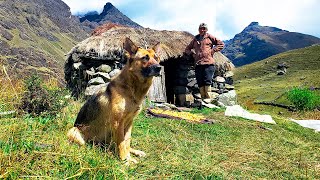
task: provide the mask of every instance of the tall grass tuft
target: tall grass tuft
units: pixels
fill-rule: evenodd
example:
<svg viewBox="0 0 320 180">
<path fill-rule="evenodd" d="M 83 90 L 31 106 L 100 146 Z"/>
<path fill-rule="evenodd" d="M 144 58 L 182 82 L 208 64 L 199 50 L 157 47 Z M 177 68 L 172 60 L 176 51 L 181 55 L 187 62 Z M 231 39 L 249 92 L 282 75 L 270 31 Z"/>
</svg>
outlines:
<svg viewBox="0 0 320 180">
<path fill-rule="evenodd" d="M 313 91 L 307 88 L 292 88 L 287 94 L 288 100 L 293 103 L 294 106 L 299 110 L 313 110 L 319 107 L 320 105 L 320 96 L 318 95 Z"/>
<path fill-rule="evenodd" d="M 32 116 L 54 116 L 59 113 L 61 109 L 67 105 L 67 102 L 65 96 L 67 95 L 67 91 L 63 89 L 57 88 L 47 87 L 41 77 L 35 74 L 34 73 L 31 77 L 25 80 L 25 84 L 26 90 L 24 94 L 23 95 L 21 104 L 19 105 L 19 109 L 26 113 L 30 114 Z"/>
</svg>

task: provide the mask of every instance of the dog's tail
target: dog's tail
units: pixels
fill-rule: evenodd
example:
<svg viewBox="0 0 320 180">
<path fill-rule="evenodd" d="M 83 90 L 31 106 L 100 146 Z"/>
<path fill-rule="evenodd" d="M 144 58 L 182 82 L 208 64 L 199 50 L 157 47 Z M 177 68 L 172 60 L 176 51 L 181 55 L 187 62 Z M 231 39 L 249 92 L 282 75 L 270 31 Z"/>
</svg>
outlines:
<svg viewBox="0 0 320 180">
<path fill-rule="evenodd" d="M 85 145 L 85 141 L 80 131 L 77 127 L 74 127 L 72 128 L 68 131 L 67 136 L 69 140 L 69 141 L 77 143 L 80 145 Z"/>
</svg>

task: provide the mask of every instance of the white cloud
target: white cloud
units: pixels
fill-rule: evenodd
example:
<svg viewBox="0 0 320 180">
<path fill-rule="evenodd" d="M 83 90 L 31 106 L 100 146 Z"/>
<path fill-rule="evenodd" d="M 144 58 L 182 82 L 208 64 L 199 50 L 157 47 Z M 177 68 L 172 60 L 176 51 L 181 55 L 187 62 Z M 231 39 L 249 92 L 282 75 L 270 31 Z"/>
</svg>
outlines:
<svg viewBox="0 0 320 180">
<path fill-rule="evenodd" d="M 320 4 L 319 0 L 288 0 L 234 0 L 174 0 L 155 0 L 151 1 L 137 0 L 93 0 L 89 1 L 85 0 L 64 0 L 71 8 L 71 13 L 82 12 L 92 10 L 96 10 L 100 12 L 106 3 L 110 2 L 122 12 L 134 21 L 145 27 L 161 30 L 181 30 L 190 32 L 196 35 L 198 26 L 202 22 L 208 23 L 209 28 L 209 32 L 214 35 L 223 40 L 232 38 L 235 34 L 240 32 L 253 21 L 257 21 L 264 26 L 272 26 L 291 31 L 298 32 L 320 36 L 320 15 L 319 10 Z"/>
</svg>

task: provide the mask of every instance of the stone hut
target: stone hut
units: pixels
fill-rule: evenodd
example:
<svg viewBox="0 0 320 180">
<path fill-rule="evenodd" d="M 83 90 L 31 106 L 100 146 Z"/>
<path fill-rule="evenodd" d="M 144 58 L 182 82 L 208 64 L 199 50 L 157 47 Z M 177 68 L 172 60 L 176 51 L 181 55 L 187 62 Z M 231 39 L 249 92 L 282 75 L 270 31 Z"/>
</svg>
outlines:
<svg viewBox="0 0 320 180">
<path fill-rule="evenodd" d="M 194 66 L 192 58 L 183 56 L 184 49 L 192 39 L 193 35 L 187 32 L 179 31 L 168 31 L 166 30 L 160 31 L 147 28 L 132 28 L 109 23 L 97 28 L 92 34 L 92 36 L 79 43 L 67 54 L 65 66 L 65 79 L 67 83 L 67 87 L 71 90 L 73 96 L 78 97 L 82 95 L 89 96 L 93 94 L 100 88 L 107 85 L 111 78 L 117 75 L 126 62 L 122 45 L 125 37 L 129 37 L 136 45 L 146 48 L 152 46 L 158 42 L 161 42 L 162 53 L 159 54 L 162 67 L 163 65 L 161 76 L 155 78 L 152 86 L 149 91 L 148 96 L 149 100 L 159 102 L 166 102 L 182 106 L 191 106 L 195 104 L 199 98 L 199 90 L 195 78 Z M 233 89 L 232 71 L 233 65 L 222 53 L 215 53 L 217 63 L 216 74 L 212 88 L 212 98 L 214 99 L 219 95 L 227 92 Z"/>
</svg>

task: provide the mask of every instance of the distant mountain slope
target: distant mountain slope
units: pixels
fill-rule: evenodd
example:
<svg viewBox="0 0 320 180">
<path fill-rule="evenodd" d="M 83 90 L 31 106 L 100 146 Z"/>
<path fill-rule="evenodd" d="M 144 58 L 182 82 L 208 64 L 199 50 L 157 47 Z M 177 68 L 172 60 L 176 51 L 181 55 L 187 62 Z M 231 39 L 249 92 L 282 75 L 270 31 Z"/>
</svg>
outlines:
<svg viewBox="0 0 320 180">
<path fill-rule="evenodd" d="M 37 70 L 39 73 L 48 74 L 55 77 L 63 79 L 63 66 L 65 59 L 64 55 L 76 44 L 87 37 L 88 33 L 82 27 L 78 18 L 71 15 L 70 9 L 65 3 L 60 0 L 2 0 L 0 3 L 0 65 L 5 65 L 9 73 L 13 76 L 19 76 L 21 77 L 31 71 Z"/>
<path fill-rule="evenodd" d="M 264 59 L 273 55 L 290 50 L 304 47 L 319 43 L 320 43 L 320 39 L 316 37 L 295 32 L 291 32 L 274 27 L 264 26 L 260 26 L 257 22 L 253 22 L 248 26 L 240 33 L 236 35 L 233 39 L 226 41 L 226 45 L 223 51 L 222 51 L 236 66 L 240 66 Z"/>
<path fill-rule="evenodd" d="M 308 47 L 292 50 L 272 56 L 266 59 L 236 68 L 234 77 L 236 89 L 239 98 L 238 99 L 240 103 L 251 109 L 259 108 L 259 106 L 253 104 L 253 102 L 260 102 L 262 101 L 279 103 L 284 104 L 289 104 L 285 99 L 281 98 L 287 91 L 294 87 L 309 87 L 320 88 L 320 45 L 314 45 Z M 285 75 L 277 75 L 277 67 L 282 64 L 284 64 L 288 67 Z"/>
<path fill-rule="evenodd" d="M 84 26 L 88 27 L 88 30 L 92 30 L 98 26 L 104 24 L 108 22 L 110 22 L 118 24 L 136 28 L 143 27 L 133 21 L 121 12 L 115 7 L 110 3 L 106 3 L 103 9 L 102 13 L 98 14 L 97 12 L 90 12 L 80 18 L 80 20 Z"/>
</svg>

